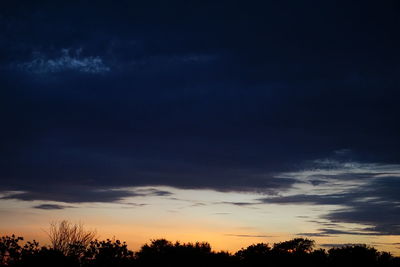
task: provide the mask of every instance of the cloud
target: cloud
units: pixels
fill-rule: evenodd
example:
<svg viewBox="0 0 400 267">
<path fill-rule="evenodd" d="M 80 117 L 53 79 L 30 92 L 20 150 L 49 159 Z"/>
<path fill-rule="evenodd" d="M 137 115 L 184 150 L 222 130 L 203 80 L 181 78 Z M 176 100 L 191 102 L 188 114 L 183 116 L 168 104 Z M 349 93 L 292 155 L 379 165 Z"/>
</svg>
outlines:
<svg viewBox="0 0 400 267">
<path fill-rule="evenodd" d="M 73 206 L 69 206 L 56 204 L 43 204 L 34 206 L 32 207 L 36 209 L 51 210 L 57 210 L 69 208 L 73 208 Z"/>
<path fill-rule="evenodd" d="M 282 205 L 289 204 L 301 204 L 324 205 L 342 205 L 346 199 L 347 195 L 346 194 L 328 195 L 306 195 L 300 194 L 302 195 L 294 195 L 278 197 L 264 198 L 260 199 L 263 203 L 270 204 L 284 204 Z"/>
<path fill-rule="evenodd" d="M 146 189 L 139 188 L 135 189 L 107 188 L 100 189 L 95 187 L 83 186 L 64 186 L 60 187 L 57 186 L 45 189 L 41 188 L 33 188 L 29 191 L 8 194 L 0 199 L 15 199 L 25 201 L 39 200 L 46 201 L 55 201 L 69 203 L 83 203 L 96 202 L 109 203 L 118 202 L 126 198 L 131 197 L 158 196 L 168 196 L 173 194 L 163 190 L 159 190 L 152 188 L 144 188 Z"/>
<path fill-rule="evenodd" d="M 368 229 L 350 230 L 342 230 L 327 228 L 322 228 L 318 230 L 320 231 L 320 233 L 327 236 L 338 235 L 364 235 L 368 236 L 381 235 L 386 235 L 386 233 L 379 232 L 375 231 L 368 231 Z"/>
<path fill-rule="evenodd" d="M 141 189 L 143 188 L 137 188 L 139 189 L 134 189 L 134 192 L 136 196 L 169 196 L 173 195 L 171 192 L 163 190 L 161 190 L 153 188 L 147 188 Z"/>
<path fill-rule="evenodd" d="M 316 236 L 347 235 L 400 235 L 400 226 L 399 222 L 400 218 L 400 165 L 392 164 L 365 163 L 351 162 L 341 162 L 334 160 L 319 160 L 314 162 L 314 168 L 310 170 L 303 170 L 296 172 L 284 174 L 287 177 L 298 177 L 299 181 L 306 184 L 317 177 L 325 182 L 314 186 L 312 191 L 305 190 L 296 194 L 289 194 L 282 196 L 273 196 L 260 199 L 262 203 L 270 204 L 291 205 L 313 205 L 332 206 L 333 208 L 326 214 L 320 217 L 329 221 L 319 223 L 325 226 L 330 226 L 330 228 L 321 228 L 317 233 L 299 233 L 299 235 Z M 366 226 L 361 229 L 356 229 L 344 230 L 338 223 L 355 223 Z"/>
<path fill-rule="evenodd" d="M 61 188 L 63 187 L 56 187 L 51 189 L 47 189 L 46 191 L 42 191 L 42 189 L 38 189 L 38 191 L 29 191 L 13 194 L 2 198 L 5 199 L 14 199 L 26 201 L 38 200 L 51 201 L 56 201 L 68 203 L 98 202 L 117 202 L 127 197 L 136 196 L 135 192 L 131 192 L 126 190 L 99 190 L 91 188 L 79 187 Z"/>
<path fill-rule="evenodd" d="M 330 220 L 336 222 L 358 223 L 361 224 L 370 225 L 369 230 L 384 235 L 400 235 L 400 196 L 398 192 L 400 192 L 400 176 L 393 176 L 391 177 L 386 177 L 374 180 L 360 188 L 358 193 L 348 194 L 348 200 L 343 203 L 344 208 L 332 212 L 324 217 Z"/>
<path fill-rule="evenodd" d="M 32 60 L 26 62 L 18 63 L 14 64 L 17 69 L 31 73 L 37 74 L 58 73 L 66 71 L 73 71 L 85 73 L 92 73 L 92 74 L 110 72 L 110 67 L 106 66 L 103 61 L 101 57 L 97 56 L 81 57 L 81 50 L 79 49 L 75 51 L 75 53 L 71 54 L 69 49 L 62 49 L 60 57 L 49 58 L 42 54 L 37 52 L 33 54 Z"/>
<path fill-rule="evenodd" d="M 331 235 L 324 233 L 313 233 L 309 232 L 311 233 L 301 233 L 295 234 L 299 236 L 315 237 L 327 237 L 331 236 Z"/>
<path fill-rule="evenodd" d="M 332 7 L 320 1 L 317 13 L 298 6 L 290 7 L 265 1 L 259 5 L 229 5 L 231 18 L 221 19 L 221 10 L 227 9 L 224 4 L 204 4 L 192 9 L 173 1 L 169 5 L 179 13 L 189 14 L 178 24 L 174 12 L 165 12 L 151 4 L 137 5 L 137 1 L 126 1 L 123 5 L 113 6 L 114 12 L 109 12 L 110 5 L 104 3 L 94 6 L 84 0 L 76 5 L 63 5 L 53 2 L 45 5 L 29 4 L 29 10 L 9 0 L 8 14 L 0 18 L 4 32 L 0 45 L 0 110 L 4 115 L 0 137 L 0 188 L 25 192 L 20 198 L 33 199 L 38 198 L 87 201 L 117 201 L 131 193 L 117 192 L 99 193 L 95 189 L 165 185 L 182 188 L 256 192 L 286 196 L 300 181 L 313 186 L 306 194 L 341 194 L 344 189 L 355 188 L 369 177 L 370 172 L 345 175 L 338 170 L 353 168 L 344 164 L 317 163 L 325 172 L 313 172 L 314 177 L 298 171 L 307 168 L 303 163 L 328 157 L 334 151 L 336 161 L 379 162 L 388 164 L 398 162 L 400 150 L 398 117 L 400 106 L 397 101 L 400 97 L 398 67 L 398 45 L 388 38 L 381 38 L 383 33 L 396 33 L 399 27 L 393 20 L 379 20 L 378 24 L 357 16 L 369 12 L 355 12 L 356 18 L 350 24 L 367 30 L 354 31 L 346 20 L 338 20 L 336 14 L 342 7 Z M 82 180 L 91 180 L 91 188 L 76 191 L 89 191 L 85 197 L 62 188 L 61 184 L 80 185 Z M 56 76 L 57 83 L 37 83 L 27 78 L 26 71 L 43 80 Z M 298 14 L 287 18 L 287 22 L 276 25 L 270 22 L 281 21 L 280 14 L 291 12 Z M 75 74 L 108 73 L 113 75 L 63 75 L 71 72 Z M 358 6 L 349 4 L 345 10 L 358 10 Z M 376 5 L 365 5 L 365 9 L 376 10 Z M 322 23 L 308 25 L 315 18 Z M 243 7 L 249 16 L 243 17 Z M 77 47 L 85 47 L 81 54 Z M 71 13 L 77 14 L 72 22 Z M 32 51 L 40 51 L 32 56 Z"/>
<path fill-rule="evenodd" d="M 395 243 L 391 242 L 372 242 L 372 244 L 383 245 L 400 245 L 400 243 L 396 243 L 395 241 Z"/>
<path fill-rule="evenodd" d="M 259 204 L 262 202 L 234 202 L 228 201 L 224 201 L 222 202 L 218 202 L 218 204 L 226 204 L 238 206 L 250 206 Z"/>
<path fill-rule="evenodd" d="M 141 203 L 124 203 L 125 207 L 124 205 L 123 208 L 128 208 L 139 207 L 143 207 L 148 205 L 149 204 Z"/>
</svg>

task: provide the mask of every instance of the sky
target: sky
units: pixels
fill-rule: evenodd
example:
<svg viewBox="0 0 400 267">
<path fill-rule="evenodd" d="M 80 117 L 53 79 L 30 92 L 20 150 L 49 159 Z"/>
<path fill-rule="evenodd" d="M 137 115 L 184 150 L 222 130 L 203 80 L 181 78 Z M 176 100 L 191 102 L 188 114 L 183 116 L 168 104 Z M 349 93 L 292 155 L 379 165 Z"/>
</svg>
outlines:
<svg viewBox="0 0 400 267">
<path fill-rule="evenodd" d="M 396 1 L 58 1 L 4 0 L 0 4 L 0 234 L 16 234 L 46 242 L 46 230 L 51 222 L 65 219 L 75 222 L 81 221 L 90 229 L 96 229 L 101 238 L 115 237 L 126 241 L 134 249 L 154 238 L 185 241 L 209 241 L 214 248 L 233 251 L 257 242 L 273 243 L 296 237 L 312 238 L 323 248 L 344 244 L 364 243 L 400 255 L 400 89 L 400 3 Z"/>
</svg>

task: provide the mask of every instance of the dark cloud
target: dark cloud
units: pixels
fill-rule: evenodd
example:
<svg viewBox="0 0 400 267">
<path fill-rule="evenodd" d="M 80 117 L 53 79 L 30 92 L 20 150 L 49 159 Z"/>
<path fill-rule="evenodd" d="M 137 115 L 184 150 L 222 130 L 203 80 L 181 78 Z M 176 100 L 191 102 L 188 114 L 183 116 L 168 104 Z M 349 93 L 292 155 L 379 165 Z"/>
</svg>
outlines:
<svg viewBox="0 0 400 267">
<path fill-rule="evenodd" d="M 2 198 L 5 199 L 16 199 L 26 201 L 36 200 L 57 201 L 69 203 L 96 202 L 116 202 L 126 197 L 135 196 L 137 195 L 133 192 L 122 190 L 112 190 L 98 191 L 97 189 L 87 188 L 74 188 L 62 188 L 44 189 L 40 188 L 36 190 L 28 192 L 18 193 L 12 194 Z"/>
<path fill-rule="evenodd" d="M 57 201 L 69 203 L 100 202 L 117 202 L 128 197 L 151 196 L 168 196 L 173 194 L 167 191 L 152 189 L 136 189 L 128 190 L 104 188 L 102 189 L 95 187 L 62 186 L 62 187 L 51 187 L 41 188 L 43 187 L 31 188 L 29 191 L 9 194 L 0 199 L 14 199 L 26 201 L 36 200 L 53 201 Z"/>
<path fill-rule="evenodd" d="M 350 205 L 350 208 L 346 210 L 333 212 L 325 217 L 329 219 L 335 221 L 353 223 L 359 223 L 368 225 L 372 226 L 368 229 L 376 234 L 385 235 L 400 235 L 400 226 L 398 222 L 400 215 L 400 207 L 392 203 L 384 203 L 380 204 L 372 203 L 366 203 L 362 205 Z"/>
<path fill-rule="evenodd" d="M 32 207 L 36 209 L 51 210 L 57 210 L 69 208 L 73 208 L 73 206 L 60 205 L 56 204 L 43 204 L 34 206 Z"/>
<path fill-rule="evenodd" d="M 370 179 L 366 181 L 361 185 L 356 188 L 337 194 L 310 195 L 304 194 L 285 196 L 271 197 L 260 199 L 263 203 L 272 204 L 298 204 L 321 205 L 337 205 L 343 208 L 333 210 L 322 217 L 330 222 L 315 222 L 321 225 L 333 227 L 334 228 L 322 228 L 316 233 L 302 233 L 305 235 L 312 235 L 317 236 L 346 234 L 357 235 L 400 235 L 400 204 L 400 176 L 385 176 L 381 177 L 380 174 L 375 174 L 374 170 L 371 170 Z M 335 223 L 358 223 L 363 225 L 367 225 L 370 227 L 360 230 L 341 230 L 339 225 L 335 225 Z"/>
<path fill-rule="evenodd" d="M 41 200 L 71 202 L 113 202 L 136 194 L 119 188 L 147 185 L 167 185 L 181 188 L 210 189 L 222 191 L 254 191 L 276 195 L 290 189 L 299 180 L 295 177 L 275 178 L 280 173 L 304 168 L 305 162 L 332 156 L 363 162 L 397 163 L 400 156 L 398 88 L 400 53 L 398 4 L 394 1 L 353 3 L 263 2 L 244 4 L 237 1 L 202 1 L 198 3 L 175 1 L 148 3 L 133 1 L 98 1 L 95 6 L 86 1 L 57 3 L 48 0 L 39 4 L 32 1 L 4 1 L 0 9 L 0 72 L 0 111 L 3 116 L 0 135 L 0 191 L 24 191 L 8 197 L 26 200 Z M 272 199 L 277 203 L 320 203 L 330 205 L 346 198 L 332 195 L 325 198 Z M 328 177 L 317 176 L 309 182 L 316 187 L 323 185 Z M 344 211 L 336 216 L 344 220 L 350 215 Z"/>
<path fill-rule="evenodd" d="M 326 218 L 335 221 L 357 223 L 365 224 L 372 226 L 367 230 L 386 235 L 400 235 L 400 224 L 398 223 L 400 219 L 400 195 L 397 193 L 400 192 L 400 177 L 389 177 L 374 181 L 366 186 L 361 193 L 366 198 L 362 201 L 358 201 L 355 197 L 352 201 L 344 203 L 345 209 L 335 211 L 327 215 Z"/>
<path fill-rule="evenodd" d="M 261 204 L 258 202 L 231 202 L 225 201 L 223 202 L 218 202 L 218 204 L 226 204 L 238 206 L 249 206 Z"/>
<path fill-rule="evenodd" d="M 165 190 L 161 190 L 153 188 L 147 188 L 143 189 L 134 189 L 134 192 L 136 196 L 169 196 L 174 195 L 170 192 Z"/>
<path fill-rule="evenodd" d="M 386 233 L 368 231 L 368 229 L 349 230 L 342 230 L 327 228 L 323 228 L 319 229 L 320 233 L 320 234 L 327 236 L 338 235 L 365 235 L 369 236 L 374 235 L 386 235 Z"/>
<path fill-rule="evenodd" d="M 310 180 L 310 183 L 315 186 L 316 186 L 326 183 L 326 181 L 320 180 Z"/>
</svg>

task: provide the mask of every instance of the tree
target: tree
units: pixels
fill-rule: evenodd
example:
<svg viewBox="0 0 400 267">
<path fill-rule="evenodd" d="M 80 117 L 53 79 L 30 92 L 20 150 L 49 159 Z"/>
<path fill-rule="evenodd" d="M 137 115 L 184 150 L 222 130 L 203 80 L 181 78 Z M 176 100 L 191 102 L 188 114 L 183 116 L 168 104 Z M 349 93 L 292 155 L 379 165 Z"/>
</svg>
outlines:
<svg viewBox="0 0 400 267">
<path fill-rule="evenodd" d="M 276 251 L 282 252 L 301 253 L 309 253 L 312 251 L 315 244 L 315 241 L 305 238 L 295 238 L 293 239 L 288 241 L 277 243 L 274 244 L 274 248 L 272 248 Z"/>
<path fill-rule="evenodd" d="M 92 241 L 96 239 L 96 231 L 88 230 L 84 229 L 83 223 L 72 223 L 66 220 L 59 222 L 51 222 L 49 231 L 48 235 L 50 242 L 50 247 L 54 250 L 61 251 L 64 255 L 73 256 L 78 256 L 86 250 Z"/>
<path fill-rule="evenodd" d="M 329 260 L 333 266 L 362 266 L 366 267 L 371 266 L 376 266 L 378 260 L 379 254 L 377 250 L 364 244 L 357 244 L 355 245 L 349 245 L 342 247 L 336 248 L 332 248 L 328 251 L 329 253 Z"/>
<path fill-rule="evenodd" d="M 18 243 L 24 239 L 21 237 L 17 237 L 14 235 L 11 236 L 2 236 L 0 239 L 0 266 L 5 265 L 9 265 L 20 260 L 22 249 L 22 247 Z"/>
<path fill-rule="evenodd" d="M 218 261 L 227 255 L 221 254 L 217 257 L 212 257 L 217 255 L 212 250 L 210 244 L 205 242 L 189 243 L 181 243 L 179 242 L 173 243 L 165 239 L 158 239 L 156 240 L 152 240 L 150 244 L 145 244 L 136 254 L 137 259 L 140 266 L 162 266 L 160 265 L 169 266 L 205 266 L 210 265 L 212 260 Z"/>
<path fill-rule="evenodd" d="M 246 266 L 263 266 L 267 260 L 270 255 L 271 251 L 271 247 L 267 244 L 263 243 L 259 243 L 257 244 L 251 245 L 244 249 L 245 248 L 243 248 L 237 252 L 236 252 L 235 256 Z"/>
<path fill-rule="evenodd" d="M 83 266 L 129 266 L 133 259 L 134 253 L 128 249 L 127 244 L 118 240 L 114 240 L 108 239 L 104 241 L 95 240 L 91 242 L 84 255 L 84 262 Z"/>
</svg>

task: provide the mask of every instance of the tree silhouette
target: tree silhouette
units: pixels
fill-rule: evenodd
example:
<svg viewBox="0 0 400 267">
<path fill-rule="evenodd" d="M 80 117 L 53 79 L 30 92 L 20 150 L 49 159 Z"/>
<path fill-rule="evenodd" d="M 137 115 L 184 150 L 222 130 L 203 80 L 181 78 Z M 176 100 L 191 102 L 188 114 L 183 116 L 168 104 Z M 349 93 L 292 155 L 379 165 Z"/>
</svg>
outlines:
<svg viewBox="0 0 400 267">
<path fill-rule="evenodd" d="M 299 238 L 294 238 L 294 239 L 287 241 L 286 241 L 279 243 L 275 243 L 273 249 L 276 251 L 284 252 L 297 253 L 309 253 L 312 251 L 315 244 L 315 241 L 309 239 Z"/>
<path fill-rule="evenodd" d="M 378 251 L 374 248 L 364 245 L 351 245 L 338 248 L 333 248 L 329 250 L 329 258 L 332 265 L 337 266 L 362 266 L 366 267 L 373 266 L 377 266 L 379 255 Z"/>
<path fill-rule="evenodd" d="M 118 240 L 114 240 L 108 239 L 104 241 L 95 240 L 90 242 L 90 244 L 84 254 L 83 258 L 84 266 L 105 266 L 128 266 L 133 259 L 134 253 L 127 248 L 127 244 Z"/>
<path fill-rule="evenodd" d="M 127 244 L 118 240 L 110 239 L 102 240 L 92 240 L 87 246 L 83 245 L 78 248 L 74 248 L 74 243 L 69 243 L 69 252 L 65 251 L 63 246 L 54 248 L 54 244 L 41 247 L 38 242 L 34 241 L 21 244 L 24 238 L 13 236 L 4 236 L 0 238 L 0 266 L 15 267 L 106 267 L 126 267 L 169 266 L 179 267 L 188 266 L 192 267 L 203 266 L 261 266 L 282 267 L 297 266 L 320 267 L 348 267 L 352 266 L 373 267 L 400 267 L 400 259 L 386 252 L 378 252 L 375 248 L 364 245 L 356 245 L 333 248 L 327 251 L 323 249 L 313 250 L 314 244 L 313 240 L 298 238 L 274 244 L 272 247 L 264 243 L 254 244 L 240 250 L 233 254 L 222 251 L 213 251 L 209 243 L 200 242 L 194 243 L 183 243 L 177 242 L 173 243 L 165 239 L 151 240 L 150 244 L 144 244 L 136 254 L 129 250 Z"/>
<path fill-rule="evenodd" d="M 4 236 L 0 238 L 0 264 L 3 265 L 10 265 L 19 260 L 21 256 L 22 247 L 20 246 L 19 242 L 23 240 L 23 238 L 21 237 L 17 237 L 14 235 L 10 236 Z"/>
<path fill-rule="evenodd" d="M 271 255 L 271 248 L 268 244 L 262 243 L 257 243 L 259 244 L 251 245 L 245 249 L 242 248 L 242 249 L 238 251 L 235 255 L 242 264 L 242 265 L 247 266 L 262 266 L 268 259 Z"/>
<path fill-rule="evenodd" d="M 50 224 L 48 235 L 52 249 L 60 251 L 65 255 L 73 256 L 77 256 L 81 254 L 89 245 L 96 237 L 96 232 L 84 229 L 83 223 L 76 223 L 74 224 L 66 220 L 59 222 L 54 222 Z"/>
<path fill-rule="evenodd" d="M 209 244 L 204 242 L 190 243 L 183 243 L 177 242 L 174 244 L 164 239 L 158 239 L 156 240 L 152 240 L 150 244 L 145 244 L 136 254 L 138 262 L 141 266 L 155 266 L 160 264 L 178 266 L 200 266 L 212 261 L 212 256 L 214 255 Z M 215 259 L 219 256 L 220 259 L 224 255 L 219 255 L 215 257 Z"/>
</svg>

